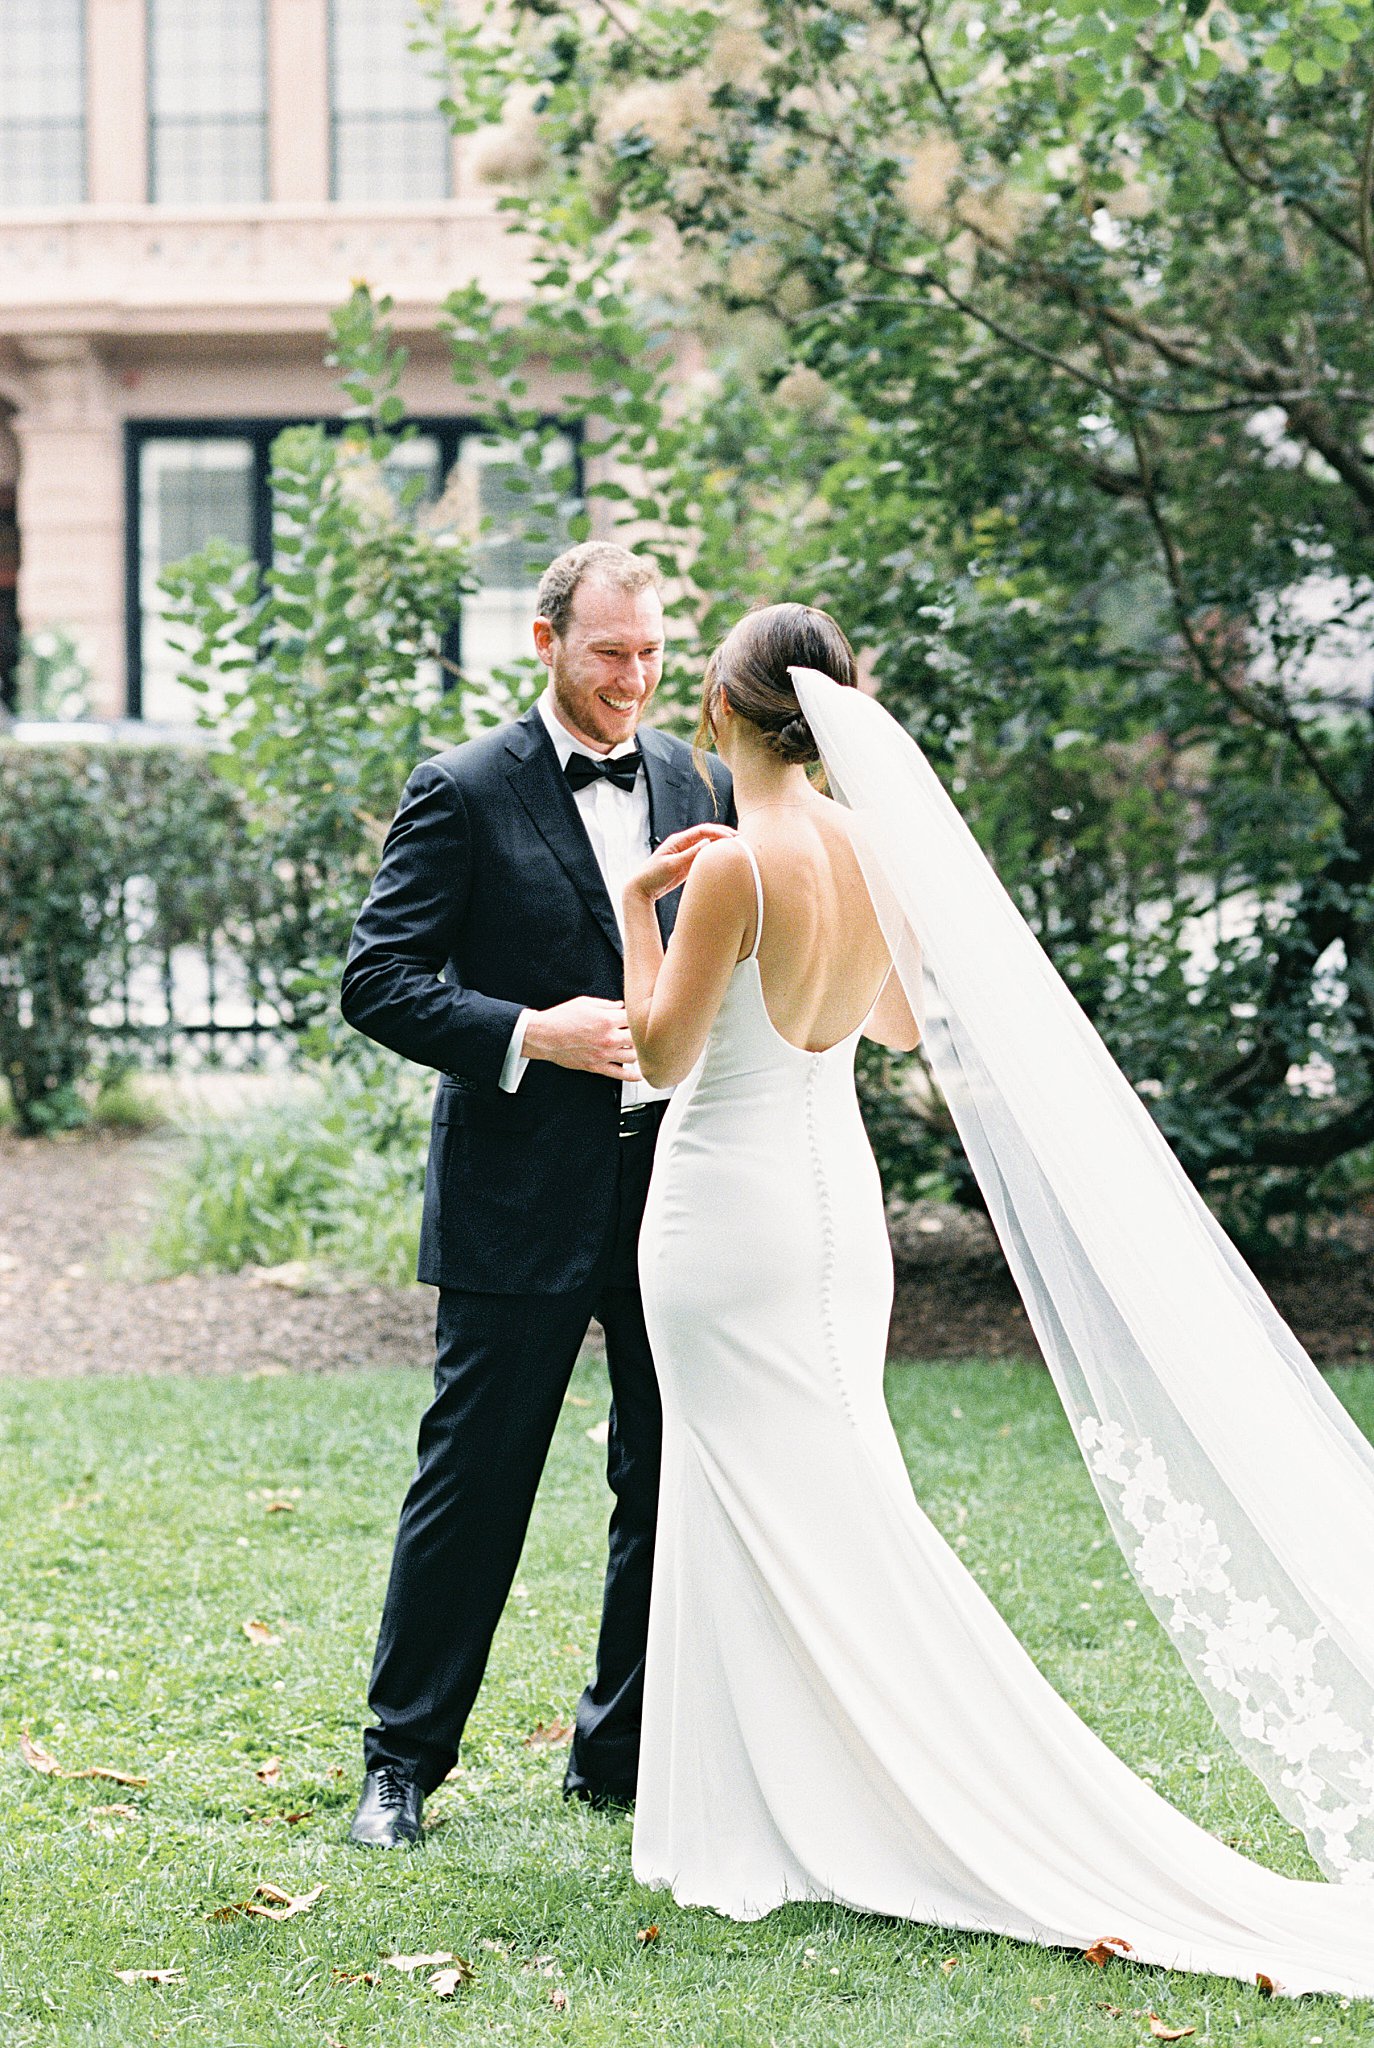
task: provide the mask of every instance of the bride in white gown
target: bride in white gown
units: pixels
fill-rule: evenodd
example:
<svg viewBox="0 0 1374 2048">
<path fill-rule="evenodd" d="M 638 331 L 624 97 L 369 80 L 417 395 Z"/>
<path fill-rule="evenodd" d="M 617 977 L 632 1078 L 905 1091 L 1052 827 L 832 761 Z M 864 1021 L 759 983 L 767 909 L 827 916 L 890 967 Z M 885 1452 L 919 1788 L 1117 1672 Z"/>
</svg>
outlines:
<svg viewBox="0 0 1374 2048">
<path fill-rule="evenodd" d="M 664 844 L 626 890 L 626 1002 L 642 1070 L 651 1083 L 678 1083 L 662 1127 L 641 1242 L 642 1295 L 664 1400 L 664 1450 L 633 1857 L 640 1880 L 742 1920 L 798 1898 L 1081 1949 L 1111 1936 L 1141 1962 L 1270 1982 L 1282 1990 L 1374 1995 L 1374 1885 L 1287 1880 L 1238 1855 L 1177 1812 L 1125 1766 L 1059 1698 L 917 1503 L 882 1398 L 892 1272 L 879 1180 L 857 1106 L 852 1065 L 860 1036 L 908 1048 L 919 1034 L 891 911 L 880 925 L 874 863 L 856 847 L 853 814 L 812 788 L 804 768 L 818 753 L 788 668 L 813 672 L 808 704 L 856 680 L 849 644 L 827 615 L 787 604 L 747 615 L 709 666 L 702 717 L 735 778 L 740 834 L 704 828 Z M 674 935 L 664 956 L 652 903 L 686 881 Z M 1039 1332 L 1055 1319 L 1034 1294 L 1036 1269 L 1018 1273 Z M 1080 1428 L 1085 1447 L 1121 1443 Z M 1006 1242 L 1019 1231 L 992 1203 Z"/>
</svg>

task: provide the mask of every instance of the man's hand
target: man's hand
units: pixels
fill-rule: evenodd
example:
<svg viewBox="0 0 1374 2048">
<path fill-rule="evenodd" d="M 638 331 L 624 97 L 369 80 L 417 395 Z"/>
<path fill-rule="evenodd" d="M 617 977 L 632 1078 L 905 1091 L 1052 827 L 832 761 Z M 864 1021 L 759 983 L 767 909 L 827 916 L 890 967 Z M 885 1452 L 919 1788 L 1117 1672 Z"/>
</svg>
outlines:
<svg viewBox="0 0 1374 2048">
<path fill-rule="evenodd" d="M 527 1021 L 522 1049 L 526 1056 L 619 1081 L 641 1081 L 624 1002 L 581 995 L 546 1010 L 532 1012 Z"/>
</svg>

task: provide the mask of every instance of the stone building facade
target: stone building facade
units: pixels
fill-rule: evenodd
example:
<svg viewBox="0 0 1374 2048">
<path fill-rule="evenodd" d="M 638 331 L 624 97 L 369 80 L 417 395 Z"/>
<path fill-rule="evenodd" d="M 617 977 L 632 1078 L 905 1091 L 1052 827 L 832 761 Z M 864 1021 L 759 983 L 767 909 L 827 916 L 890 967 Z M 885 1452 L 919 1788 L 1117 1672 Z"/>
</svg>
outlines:
<svg viewBox="0 0 1374 2048">
<path fill-rule="evenodd" d="M 337 417 L 343 401 L 323 360 L 329 314 L 360 276 L 395 299 L 397 332 L 412 350 L 404 391 L 420 434 L 407 452 L 435 492 L 456 487 L 477 518 L 500 494 L 500 466 L 474 432 L 450 377 L 434 316 L 448 291 L 473 277 L 507 300 L 520 292 L 518 255 L 492 200 L 434 107 L 442 87 L 409 45 L 412 0 L 0 0 L 0 691 L 12 698 L 17 635 L 71 634 L 91 665 L 95 715 L 174 724 L 192 715 L 161 633 L 156 579 L 164 565 L 214 534 L 267 551 L 266 457 L 274 431 L 290 421 Z M 504 570 L 497 549 L 486 589 L 464 622 L 465 660 L 502 659 L 527 628 L 527 578 L 517 558 Z"/>
</svg>

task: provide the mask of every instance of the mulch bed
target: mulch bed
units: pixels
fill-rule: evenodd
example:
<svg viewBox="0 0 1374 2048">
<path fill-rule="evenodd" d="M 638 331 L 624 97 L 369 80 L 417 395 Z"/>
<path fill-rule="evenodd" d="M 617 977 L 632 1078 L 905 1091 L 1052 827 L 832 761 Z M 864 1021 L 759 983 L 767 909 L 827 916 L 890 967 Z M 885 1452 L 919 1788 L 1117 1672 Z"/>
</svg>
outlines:
<svg viewBox="0 0 1374 2048">
<path fill-rule="evenodd" d="M 0 1135 L 0 1372 L 8 1375 L 267 1372 L 388 1363 L 429 1367 L 435 1299 L 430 1289 L 290 1284 L 290 1275 L 207 1275 L 157 1281 L 119 1276 L 120 1246 L 136 1247 L 143 1236 L 159 1174 L 176 1157 L 177 1139 L 85 1138 L 25 1142 Z M 1023 1309 L 986 1219 L 930 1204 L 916 1204 L 891 1220 L 898 1279 L 891 1352 L 914 1359 L 1039 1355 Z M 1318 1362 L 1345 1362 L 1374 1356 L 1374 1215 L 1343 1222 L 1339 1236 L 1261 1274 L 1276 1304 Z"/>
</svg>

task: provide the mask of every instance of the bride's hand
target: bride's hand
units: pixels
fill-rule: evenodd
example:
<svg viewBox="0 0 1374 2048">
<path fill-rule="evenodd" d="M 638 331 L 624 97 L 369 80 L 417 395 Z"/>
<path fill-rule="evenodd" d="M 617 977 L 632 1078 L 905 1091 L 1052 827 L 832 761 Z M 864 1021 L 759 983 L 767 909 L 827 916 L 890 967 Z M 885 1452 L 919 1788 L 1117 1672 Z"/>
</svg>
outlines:
<svg viewBox="0 0 1374 2048">
<path fill-rule="evenodd" d="M 697 854 L 711 841 L 734 836 L 733 827 L 714 823 L 702 823 L 682 830 L 664 839 L 649 860 L 630 877 L 624 892 L 627 899 L 634 897 L 651 903 L 680 886 L 684 882 Z"/>
</svg>

